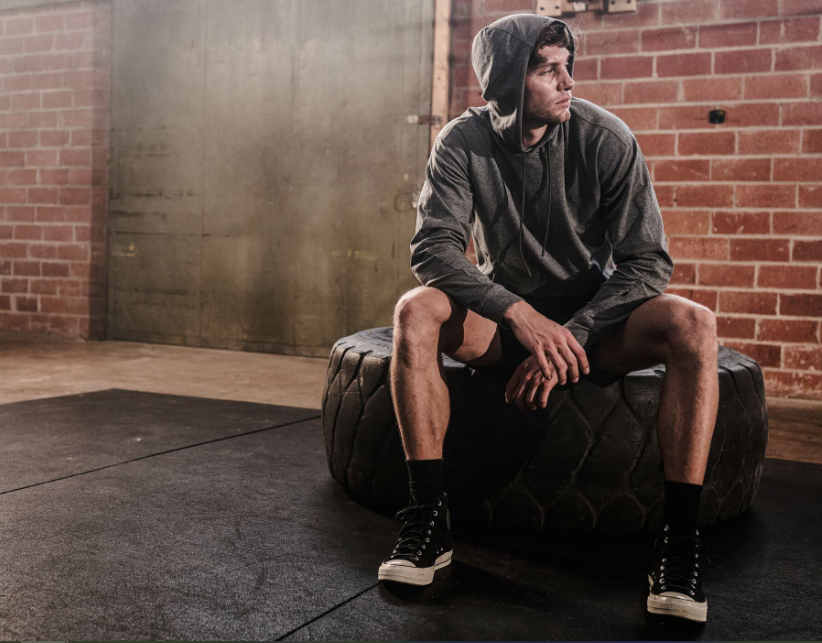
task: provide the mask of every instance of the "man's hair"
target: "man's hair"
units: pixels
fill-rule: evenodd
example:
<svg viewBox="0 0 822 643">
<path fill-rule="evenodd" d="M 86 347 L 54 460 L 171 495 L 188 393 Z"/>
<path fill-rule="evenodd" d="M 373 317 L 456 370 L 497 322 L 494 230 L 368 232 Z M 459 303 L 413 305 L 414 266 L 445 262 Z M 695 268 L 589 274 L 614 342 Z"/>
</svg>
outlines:
<svg viewBox="0 0 822 643">
<path fill-rule="evenodd" d="M 569 26 L 567 29 L 565 24 L 559 21 L 552 21 L 542 29 L 535 45 L 532 51 L 528 64 L 529 69 L 547 61 L 547 59 L 538 52 L 541 48 L 547 46 L 559 46 L 568 49 L 572 56 L 578 41 L 576 29 Z"/>
</svg>

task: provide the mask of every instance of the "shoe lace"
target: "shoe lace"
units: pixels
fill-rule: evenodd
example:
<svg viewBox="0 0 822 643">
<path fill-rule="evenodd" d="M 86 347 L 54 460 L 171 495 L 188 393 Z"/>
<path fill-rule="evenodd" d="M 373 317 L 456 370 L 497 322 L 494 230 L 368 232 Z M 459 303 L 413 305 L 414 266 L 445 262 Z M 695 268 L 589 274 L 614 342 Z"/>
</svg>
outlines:
<svg viewBox="0 0 822 643">
<path fill-rule="evenodd" d="M 709 547 L 707 543 L 697 537 L 698 529 L 694 532 L 674 533 L 666 538 L 667 542 L 661 551 L 659 559 L 660 586 L 683 589 L 690 591 L 701 585 L 700 569 L 700 562 L 713 562 L 707 554 Z M 701 552 L 705 557 L 700 557 Z"/>
<path fill-rule="evenodd" d="M 426 503 L 412 504 L 396 513 L 395 519 L 405 522 L 398 536 L 398 542 L 394 549 L 392 556 L 410 556 L 417 560 L 420 555 L 425 546 L 423 541 L 430 542 L 426 534 L 430 532 L 432 514 L 436 514 L 438 506 L 441 506 L 441 499 L 437 498 Z"/>
</svg>

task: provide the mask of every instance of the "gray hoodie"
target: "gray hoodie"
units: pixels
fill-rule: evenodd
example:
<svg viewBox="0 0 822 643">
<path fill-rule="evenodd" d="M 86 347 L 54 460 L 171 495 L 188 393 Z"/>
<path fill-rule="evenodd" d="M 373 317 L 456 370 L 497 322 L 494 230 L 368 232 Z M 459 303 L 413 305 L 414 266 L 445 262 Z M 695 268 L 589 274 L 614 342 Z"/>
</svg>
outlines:
<svg viewBox="0 0 822 643">
<path fill-rule="evenodd" d="M 572 97 L 569 121 L 548 125 L 545 136 L 531 148 L 522 147 L 522 117 L 527 63 L 542 26 L 555 19 L 529 14 L 507 16 L 482 29 L 474 39 L 472 61 L 488 106 L 469 109 L 444 127 L 434 143 L 419 200 L 415 233 L 411 241 L 411 270 L 422 284 L 440 289 L 465 307 L 509 329 L 502 317 L 509 307 L 522 299 L 568 297 L 589 299 L 565 325 L 586 350 L 642 303 L 664 292 L 674 268 L 664 237 L 662 218 L 642 153 L 632 132 L 621 119 L 591 102 Z M 472 233 L 478 262 L 476 266 L 464 256 Z M 569 51 L 569 73 L 573 75 L 573 50 Z"/>
</svg>

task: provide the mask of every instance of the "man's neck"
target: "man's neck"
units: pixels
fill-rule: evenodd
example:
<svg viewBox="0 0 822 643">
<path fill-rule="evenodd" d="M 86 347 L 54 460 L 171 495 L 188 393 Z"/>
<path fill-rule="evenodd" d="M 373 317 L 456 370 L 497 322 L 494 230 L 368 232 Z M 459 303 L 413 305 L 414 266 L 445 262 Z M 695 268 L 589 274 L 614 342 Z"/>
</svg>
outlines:
<svg viewBox="0 0 822 643">
<path fill-rule="evenodd" d="M 527 148 L 533 147 L 535 145 L 541 140 L 545 133 L 547 128 L 547 124 L 533 125 L 523 122 L 523 134 L 522 138 L 523 146 Z"/>
</svg>

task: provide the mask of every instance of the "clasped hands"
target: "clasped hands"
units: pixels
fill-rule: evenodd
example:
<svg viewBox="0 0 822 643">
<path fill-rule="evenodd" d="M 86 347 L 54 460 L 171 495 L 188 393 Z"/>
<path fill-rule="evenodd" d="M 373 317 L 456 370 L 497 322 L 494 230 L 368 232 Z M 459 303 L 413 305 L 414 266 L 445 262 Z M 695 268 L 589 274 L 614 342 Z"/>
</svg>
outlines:
<svg viewBox="0 0 822 643">
<path fill-rule="evenodd" d="M 520 301 L 509 308 L 504 317 L 511 326 L 517 339 L 531 354 L 515 371 L 506 388 L 505 395 L 506 403 L 515 402 L 519 408 L 535 410 L 537 406 L 545 408 L 551 390 L 558 384 L 565 384 L 569 376 L 573 382 L 578 382 L 581 369 L 586 375 L 591 371 L 585 352 L 571 332 L 561 325 L 543 316 L 525 301 Z"/>
</svg>

